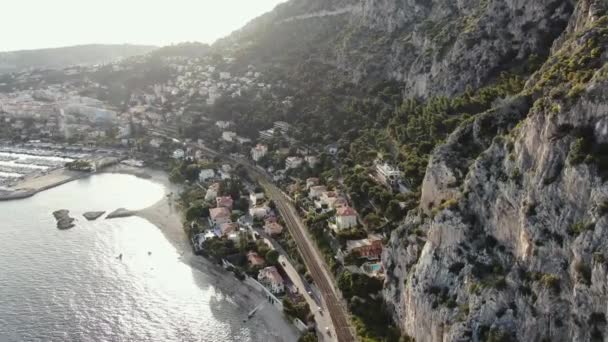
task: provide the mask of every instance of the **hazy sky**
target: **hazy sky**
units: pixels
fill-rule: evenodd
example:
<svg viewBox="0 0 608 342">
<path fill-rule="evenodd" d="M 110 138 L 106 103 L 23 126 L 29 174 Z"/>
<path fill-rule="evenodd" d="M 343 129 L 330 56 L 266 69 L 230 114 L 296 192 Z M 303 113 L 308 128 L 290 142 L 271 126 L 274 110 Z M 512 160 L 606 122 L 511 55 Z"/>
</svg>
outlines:
<svg viewBox="0 0 608 342">
<path fill-rule="evenodd" d="M 198 41 L 210 43 L 241 27 L 250 20 L 272 9 L 284 0 L 2 0 L 2 17 L 0 21 L 0 51 L 43 48 L 95 43 L 124 43 L 162 45 L 187 41 Z"/>
</svg>

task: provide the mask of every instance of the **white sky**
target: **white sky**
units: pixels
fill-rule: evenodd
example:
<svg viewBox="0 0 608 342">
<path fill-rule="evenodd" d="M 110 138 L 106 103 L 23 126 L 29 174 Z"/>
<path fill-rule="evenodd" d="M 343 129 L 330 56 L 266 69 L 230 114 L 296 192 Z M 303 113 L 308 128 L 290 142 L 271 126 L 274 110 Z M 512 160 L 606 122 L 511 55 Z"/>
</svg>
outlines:
<svg viewBox="0 0 608 342">
<path fill-rule="evenodd" d="M 103 44 L 120 44 L 124 43 L 158 45 L 165 45 L 187 41 L 196 41 L 211 43 L 241 27 L 250 20 L 272 9 L 284 0 L 0 0 L 1 15 L 0 22 L 0 51 L 8 51 L 26 49 L 34 49 L 96 43 Z"/>
</svg>

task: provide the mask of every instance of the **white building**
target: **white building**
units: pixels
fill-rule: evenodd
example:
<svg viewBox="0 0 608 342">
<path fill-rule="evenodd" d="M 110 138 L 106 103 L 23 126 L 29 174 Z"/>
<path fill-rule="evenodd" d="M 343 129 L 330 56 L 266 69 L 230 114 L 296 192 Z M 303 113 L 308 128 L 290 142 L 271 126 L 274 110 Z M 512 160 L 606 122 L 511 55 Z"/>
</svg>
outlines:
<svg viewBox="0 0 608 342">
<path fill-rule="evenodd" d="M 266 155 L 268 151 L 268 147 L 265 145 L 261 144 L 257 144 L 254 148 L 251 149 L 251 155 L 253 160 L 257 162 L 258 161 Z"/>
<path fill-rule="evenodd" d="M 349 207 L 342 207 L 337 209 L 336 216 L 336 226 L 338 230 L 342 230 L 357 226 L 357 213 L 353 208 Z"/>
<path fill-rule="evenodd" d="M 307 156 L 304 158 L 306 162 L 307 162 L 310 167 L 315 167 L 315 166 L 318 162 L 318 158 L 315 156 Z"/>
<path fill-rule="evenodd" d="M 214 124 L 218 127 L 223 130 L 229 128 L 231 125 L 232 124 L 228 121 L 218 121 Z"/>
<path fill-rule="evenodd" d="M 285 122 L 281 121 L 278 121 L 274 123 L 274 129 L 278 129 L 279 130 L 284 134 L 286 134 L 291 127 L 291 125 Z"/>
<path fill-rule="evenodd" d="M 250 143 L 253 141 L 250 139 L 245 137 L 237 136 L 236 139 L 238 143 L 243 145 L 246 144 Z"/>
<path fill-rule="evenodd" d="M 219 75 L 220 79 L 223 80 L 227 80 L 231 78 L 231 74 L 228 72 L 220 72 Z"/>
<path fill-rule="evenodd" d="M 270 140 L 274 137 L 275 133 L 275 130 L 273 129 L 269 129 L 267 130 L 261 131 L 259 132 L 261 141 L 262 140 Z"/>
<path fill-rule="evenodd" d="M 207 189 L 205 197 L 205 201 L 211 202 L 216 200 L 220 188 L 220 184 L 218 183 L 214 183 Z"/>
<path fill-rule="evenodd" d="M 183 159 L 185 156 L 185 151 L 181 149 L 177 149 L 173 152 L 172 157 L 175 159 Z"/>
<path fill-rule="evenodd" d="M 384 184 L 389 185 L 394 185 L 400 180 L 401 176 L 401 172 L 397 169 L 391 166 L 387 163 L 379 164 L 379 162 L 376 166 L 376 170 L 377 176 Z"/>
<path fill-rule="evenodd" d="M 233 141 L 237 136 L 238 135 L 234 132 L 228 131 L 224 131 L 222 134 L 222 139 L 227 142 L 233 142 Z"/>
<path fill-rule="evenodd" d="M 277 267 L 271 266 L 263 269 L 259 272 L 258 277 L 258 281 L 262 284 L 271 292 L 275 294 L 279 294 L 284 292 L 284 280 L 278 272 Z"/>
<path fill-rule="evenodd" d="M 250 216 L 254 218 L 262 219 L 268 215 L 270 210 L 268 207 L 264 206 L 254 206 L 249 209 Z"/>
<path fill-rule="evenodd" d="M 204 182 L 215 177 L 215 171 L 212 169 L 204 169 L 200 171 L 199 176 L 199 180 L 200 182 Z"/>
<path fill-rule="evenodd" d="M 286 169 L 295 169 L 301 167 L 303 163 L 303 159 L 299 157 L 293 156 L 287 158 L 285 164 L 286 162 Z"/>
<path fill-rule="evenodd" d="M 157 149 L 161 147 L 163 141 L 162 140 L 157 138 L 154 138 L 150 140 L 149 145 L 153 148 Z"/>
<path fill-rule="evenodd" d="M 251 193 L 250 196 L 250 200 L 253 206 L 256 206 L 258 202 L 263 200 L 265 197 L 264 193 L 262 192 L 258 193 Z"/>
<path fill-rule="evenodd" d="M 309 198 L 312 199 L 316 198 L 320 198 L 323 193 L 327 191 L 327 187 L 322 185 L 317 185 L 319 186 L 314 186 L 310 187 L 309 194 Z"/>
</svg>

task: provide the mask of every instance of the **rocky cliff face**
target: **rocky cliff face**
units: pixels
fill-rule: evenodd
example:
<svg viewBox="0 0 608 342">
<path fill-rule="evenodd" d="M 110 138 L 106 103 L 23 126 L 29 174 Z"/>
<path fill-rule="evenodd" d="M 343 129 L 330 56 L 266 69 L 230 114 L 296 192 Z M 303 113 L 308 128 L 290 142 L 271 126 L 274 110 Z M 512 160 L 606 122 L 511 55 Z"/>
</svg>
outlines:
<svg viewBox="0 0 608 342">
<path fill-rule="evenodd" d="M 490 69 L 504 62 L 503 57 L 522 58 L 543 40 L 555 38 L 548 61 L 529 79 L 524 93 L 496 104 L 495 108 L 466 122 L 433 154 L 422 189 L 421 208 L 416 212 L 410 212 L 405 224 L 393 233 L 383 256 L 388 276 L 384 293 L 403 332 L 419 341 L 602 341 L 608 338 L 606 317 L 608 286 L 608 96 L 608 33 L 607 1 L 579 0 L 572 15 L 569 2 L 529 1 L 485 1 L 484 31 L 489 37 L 504 36 L 495 40 L 487 39 L 468 49 L 459 37 L 440 64 L 431 64 L 428 74 L 420 73 L 412 81 L 404 80 L 420 91 L 432 89 L 449 92 L 473 80 L 481 81 Z M 456 1 L 452 8 L 463 13 L 478 1 Z M 567 19 L 559 38 L 554 33 L 555 23 Z M 408 16 L 391 7 L 390 1 L 380 1 L 398 17 Z M 533 24 L 531 39 L 523 39 L 526 23 Z M 397 26 L 388 23 L 387 30 L 398 30 Z M 419 5 L 420 11 L 434 11 Z"/>
<path fill-rule="evenodd" d="M 464 91 L 467 86 L 477 88 L 495 79 L 501 71 L 512 71 L 530 61 L 541 60 L 548 55 L 551 44 L 564 29 L 573 10 L 574 0 L 435 0 L 431 1 L 415 0 L 293 0 L 277 7 L 274 11 L 256 20 L 229 38 L 218 43 L 218 47 L 234 50 L 235 55 L 246 61 L 255 61 L 293 68 L 299 62 L 314 60 L 335 68 L 334 74 L 359 83 L 390 79 L 405 82 L 406 96 L 450 95 Z"/>
</svg>

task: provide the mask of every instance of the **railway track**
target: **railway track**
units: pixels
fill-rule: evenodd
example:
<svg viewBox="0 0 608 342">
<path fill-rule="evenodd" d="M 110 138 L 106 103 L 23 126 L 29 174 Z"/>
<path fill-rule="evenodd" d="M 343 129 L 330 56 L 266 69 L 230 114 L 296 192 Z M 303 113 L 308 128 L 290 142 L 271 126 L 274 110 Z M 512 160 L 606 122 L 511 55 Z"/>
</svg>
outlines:
<svg viewBox="0 0 608 342">
<path fill-rule="evenodd" d="M 308 269 L 314 281 L 320 290 L 326 306 L 332 319 L 338 341 L 350 342 L 355 340 L 350 327 L 346 310 L 340 303 L 335 289 L 332 284 L 330 277 L 324 269 L 324 262 L 310 240 L 304 232 L 305 227 L 298 217 L 294 207 L 290 204 L 288 199 L 275 186 L 264 179 L 259 179 L 260 183 L 266 188 L 270 195 L 275 201 L 277 208 L 284 219 L 288 229 L 292 235 Z"/>
<path fill-rule="evenodd" d="M 357 341 L 349 322 L 347 310 L 341 304 L 336 290 L 333 285 L 330 272 L 325 266 L 324 260 L 311 240 L 305 233 L 305 226 L 301 221 L 295 209 L 291 204 L 289 200 L 278 188 L 267 179 L 268 177 L 255 167 L 241 160 L 236 160 L 228 156 L 224 156 L 209 148 L 194 145 L 194 147 L 201 149 L 213 157 L 217 156 L 228 161 L 242 165 L 247 169 L 250 175 L 254 176 L 261 185 L 267 190 L 269 197 L 273 199 L 279 212 L 283 218 L 289 231 L 292 235 L 296 243 L 298 249 L 315 283 L 321 292 L 322 297 L 335 329 L 336 337 L 339 342 L 348 342 Z M 323 327 L 320 327 L 323 333 Z"/>
</svg>

